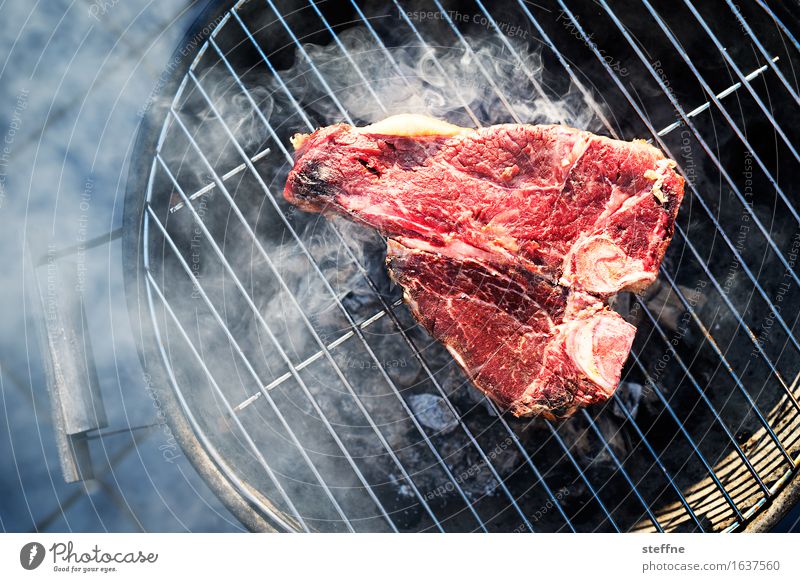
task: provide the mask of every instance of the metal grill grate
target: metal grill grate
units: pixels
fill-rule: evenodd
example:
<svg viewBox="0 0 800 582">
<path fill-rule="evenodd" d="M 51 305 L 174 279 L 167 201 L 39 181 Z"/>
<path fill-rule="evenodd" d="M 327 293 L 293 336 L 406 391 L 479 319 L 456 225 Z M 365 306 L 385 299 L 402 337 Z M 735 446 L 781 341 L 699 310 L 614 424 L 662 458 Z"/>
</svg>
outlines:
<svg viewBox="0 0 800 582">
<path fill-rule="evenodd" d="M 780 31 L 765 38 L 730 0 L 724 18 L 737 22 L 754 53 L 727 50 L 719 31 L 690 0 L 682 6 L 709 56 L 698 65 L 695 46 L 685 46 L 673 30 L 676 20 L 647 0 L 635 3 L 664 41 L 664 54 L 689 70 L 698 99 L 685 105 L 634 31 L 628 4 L 597 2 L 610 39 L 622 37 L 641 85 L 628 82 L 575 8 L 560 0 L 545 7 L 520 1 L 497 8 L 479 1 L 453 8 L 435 0 L 427 9 L 451 37 L 433 39 L 410 8 L 395 0 L 389 13 L 353 0 L 347 8 L 312 0 L 298 9 L 254 1 L 236 3 L 200 48 L 168 109 L 149 174 L 142 255 L 156 339 L 184 414 L 216 466 L 257 511 L 286 530 L 515 530 L 519 531 L 736 530 L 787 483 L 797 467 L 799 345 L 793 333 L 797 313 L 787 306 L 800 281 L 794 266 L 798 248 L 782 234 L 800 224 L 789 179 L 777 159 L 796 172 L 799 159 L 785 115 L 771 105 L 779 98 L 800 105 L 791 63 L 800 46 L 763 2 L 756 9 Z M 568 78 L 609 135 L 629 139 L 644 134 L 676 161 L 687 179 L 687 195 L 669 257 L 662 267 L 658 295 L 630 296 L 629 316 L 641 320 L 626 380 L 641 382 L 648 399 L 634 402 L 619 391 L 608 405 L 562 424 L 506 418 L 488 399 L 476 397 L 465 384 L 448 385 L 453 366 L 442 359 L 374 269 L 380 262 L 367 255 L 348 225 L 297 214 L 281 199 L 282 180 L 292 163 L 287 135 L 336 120 L 320 119 L 295 78 L 286 78 L 295 53 L 339 120 L 360 123 L 359 111 L 349 111 L 304 44 L 332 44 L 383 113 L 392 113 L 341 37 L 342 30 L 363 26 L 373 59 L 382 59 L 399 82 L 413 82 L 391 49 L 398 26 L 429 52 L 431 67 L 446 75 L 435 48 L 444 43 L 467 56 L 512 121 L 525 122 L 490 65 L 475 52 L 464 14 L 479 23 L 515 66 L 538 100 L 550 105 L 557 98 L 506 31 L 508 21 L 522 22 L 563 78 Z M 752 171 L 776 196 L 769 222 L 721 150 L 738 142 Z M 437 427 L 415 404 L 420 393 L 434 395 L 446 427 Z M 451 89 L 466 117 L 479 127 L 486 117 L 455 85 Z M 768 124 L 774 137 L 770 152 L 748 135 L 748 128 Z M 318 249 L 335 244 L 342 264 L 331 270 Z M 742 223 L 759 236 L 760 252 L 740 242 Z M 684 326 L 670 329 L 669 309 L 684 316 Z M 727 67 L 729 82 L 723 83 L 708 59 Z M 590 83 L 602 83 L 606 104 L 598 104 Z M 364 297 L 371 313 L 353 307 L 353 297 Z M 351 275 L 344 284 L 335 277 L 343 264 Z M 714 177 L 702 182 L 689 164 Z M 401 377 L 405 367 L 418 371 L 412 380 Z M 324 310 L 308 309 L 323 296 Z M 785 342 L 763 336 L 781 333 Z"/>
</svg>

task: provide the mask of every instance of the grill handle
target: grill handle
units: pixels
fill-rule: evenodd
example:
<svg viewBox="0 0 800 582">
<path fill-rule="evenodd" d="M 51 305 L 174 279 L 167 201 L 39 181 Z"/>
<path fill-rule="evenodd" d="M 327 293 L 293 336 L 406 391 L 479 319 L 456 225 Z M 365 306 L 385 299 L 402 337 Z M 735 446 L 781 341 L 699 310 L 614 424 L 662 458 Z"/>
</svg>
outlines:
<svg viewBox="0 0 800 582">
<path fill-rule="evenodd" d="M 64 480 L 69 483 L 94 479 L 87 433 L 107 426 L 107 418 L 102 398 L 88 329 L 78 265 L 74 260 L 65 259 L 51 247 L 38 263 L 29 262 L 33 267 L 33 313 L 39 333 L 40 349 L 51 408 L 59 459 Z M 29 249 L 28 260 L 33 256 Z"/>
</svg>

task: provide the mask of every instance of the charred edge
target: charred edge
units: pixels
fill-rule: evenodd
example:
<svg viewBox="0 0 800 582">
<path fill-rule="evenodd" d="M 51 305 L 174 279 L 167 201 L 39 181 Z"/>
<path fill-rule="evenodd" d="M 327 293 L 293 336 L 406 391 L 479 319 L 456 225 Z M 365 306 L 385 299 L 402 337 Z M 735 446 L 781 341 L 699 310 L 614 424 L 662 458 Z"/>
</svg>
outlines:
<svg viewBox="0 0 800 582">
<path fill-rule="evenodd" d="M 374 175 L 378 177 L 380 177 L 381 176 L 381 172 L 375 168 L 370 165 L 367 161 L 361 158 L 358 158 L 357 161 L 368 171 Z"/>
<path fill-rule="evenodd" d="M 322 175 L 322 166 L 320 162 L 312 161 L 306 164 L 301 170 L 292 175 L 290 191 L 294 198 L 300 201 L 310 203 L 317 203 L 331 199 L 337 194 L 337 188 L 324 179 Z M 321 198 L 325 200 L 318 200 Z"/>
<path fill-rule="evenodd" d="M 582 405 L 575 402 L 568 403 L 564 401 L 559 405 L 552 404 L 547 401 L 537 401 L 526 404 L 512 404 L 509 409 L 512 415 L 519 419 L 526 418 L 538 417 L 555 422 L 563 421 L 571 418 Z"/>
<path fill-rule="evenodd" d="M 661 188 L 666 199 L 660 204 L 664 212 L 672 219 L 676 215 L 680 201 L 679 198 L 683 198 L 679 194 L 681 188 L 680 177 L 676 180 L 665 181 Z"/>
</svg>

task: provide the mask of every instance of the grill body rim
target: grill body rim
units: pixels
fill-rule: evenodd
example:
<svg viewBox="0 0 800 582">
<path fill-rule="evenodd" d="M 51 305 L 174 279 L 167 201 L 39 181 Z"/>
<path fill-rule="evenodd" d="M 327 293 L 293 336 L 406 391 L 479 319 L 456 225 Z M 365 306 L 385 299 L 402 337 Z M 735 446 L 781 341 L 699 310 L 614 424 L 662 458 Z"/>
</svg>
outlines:
<svg viewBox="0 0 800 582">
<path fill-rule="evenodd" d="M 207 39 L 201 32 L 212 22 L 217 22 L 242 2 L 207 0 L 171 57 L 180 62 L 151 96 L 152 106 L 143 114 L 129 161 L 123 213 L 122 254 L 126 301 L 139 357 L 148 385 L 159 397 L 169 427 L 187 458 L 228 510 L 249 530 L 274 532 L 286 529 L 263 512 L 228 478 L 219 463 L 214 460 L 193 429 L 175 393 L 167 363 L 157 343 L 158 334 L 151 307 L 144 300 L 148 295 L 148 284 L 144 273 L 146 269 L 143 251 L 146 234 L 143 229 L 147 203 L 145 195 L 152 159 L 163 125 L 169 114 L 161 98 L 172 99 Z M 771 499 L 765 501 L 742 523 L 733 531 L 768 532 L 800 501 L 800 472 L 796 472 Z M 192 52 L 184 56 L 181 47 L 200 38 Z M 271 502 L 251 489 L 246 489 L 267 507 Z"/>
</svg>

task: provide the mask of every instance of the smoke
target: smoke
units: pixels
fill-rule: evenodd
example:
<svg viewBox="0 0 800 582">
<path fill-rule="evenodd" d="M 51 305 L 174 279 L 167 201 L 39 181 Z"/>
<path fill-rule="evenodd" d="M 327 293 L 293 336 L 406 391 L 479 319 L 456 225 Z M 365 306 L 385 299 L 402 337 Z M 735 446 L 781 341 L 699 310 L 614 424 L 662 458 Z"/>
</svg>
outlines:
<svg viewBox="0 0 800 582">
<path fill-rule="evenodd" d="M 533 123 L 562 123 L 583 129 L 600 130 L 599 122 L 585 96 L 572 85 L 561 93 L 544 82 L 541 50 L 522 39 L 511 37 L 501 37 L 488 31 L 466 37 L 467 48 L 461 43 L 446 45 L 422 43 L 412 31 L 394 34 L 394 47 L 380 47 L 370 32 L 364 27 L 353 27 L 338 35 L 341 45 L 333 42 L 326 45 L 306 44 L 303 49 L 309 58 L 305 58 L 299 49 L 295 65 L 286 74 L 292 91 L 303 96 L 319 125 L 348 120 L 343 110 L 356 122 L 367 124 L 397 113 L 425 114 L 465 126 L 474 126 L 476 118 L 482 125 L 514 122 Z M 441 22 L 419 23 L 428 38 L 447 38 L 441 31 L 429 31 L 430 26 L 444 26 Z M 329 89 L 335 94 L 337 100 L 331 99 Z"/>
</svg>

